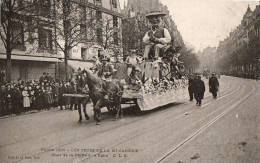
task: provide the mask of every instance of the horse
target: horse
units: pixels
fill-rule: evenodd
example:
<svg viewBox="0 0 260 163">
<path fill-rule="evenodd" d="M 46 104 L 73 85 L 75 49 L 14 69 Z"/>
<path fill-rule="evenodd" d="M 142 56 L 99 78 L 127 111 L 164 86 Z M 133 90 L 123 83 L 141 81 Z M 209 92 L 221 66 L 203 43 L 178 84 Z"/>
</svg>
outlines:
<svg viewBox="0 0 260 163">
<path fill-rule="evenodd" d="M 81 106 L 82 104 L 84 115 L 85 115 L 85 119 L 88 120 L 90 119 L 86 111 L 86 106 L 90 99 L 88 98 L 90 97 L 78 97 L 76 98 L 71 98 L 72 102 L 72 106 L 73 104 L 76 110 L 77 109 L 79 114 L 79 118 L 78 122 L 81 122 L 82 120 L 82 111 Z M 74 76 L 74 78 L 72 78 L 71 85 L 72 89 L 74 92 L 75 93 L 83 94 L 87 94 L 88 92 L 89 91 L 87 86 L 85 84 L 84 86 L 84 81 L 80 75 L 76 75 L 78 76 Z"/>
<path fill-rule="evenodd" d="M 109 109 L 114 109 L 116 112 L 115 119 L 117 120 L 119 117 L 119 115 L 123 116 L 122 115 L 121 101 L 123 92 L 123 88 L 122 83 L 121 85 L 119 81 L 106 81 L 98 77 L 86 70 L 82 71 L 84 78 L 84 83 L 88 85 L 89 91 L 89 96 L 93 103 L 94 117 L 95 120 L 97 125 L 99 125 L 101 120 L 101 108 L 103 107 L 107 107 L 109 111 Z"/>
</svg>

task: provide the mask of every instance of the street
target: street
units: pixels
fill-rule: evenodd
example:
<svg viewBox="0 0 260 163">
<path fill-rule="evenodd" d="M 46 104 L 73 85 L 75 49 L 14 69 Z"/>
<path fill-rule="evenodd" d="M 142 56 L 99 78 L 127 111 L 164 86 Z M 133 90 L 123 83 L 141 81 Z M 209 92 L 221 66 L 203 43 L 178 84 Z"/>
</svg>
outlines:
<svg viewBox="0 0 260 163">
<path fill-rule="evenodd" d="M 260 113 L 259 108 L 260 100 L 260 83 L 253 80 L 222 76 L 220 80 L 220 90 L 218 98 L 215 100 L 207 91 L 201 107 L 195 105 L 195 101 L 191 102 L 187 100 L 182 103 L 174 104 L 140 114 L 133 113 L 130 108 L 126 109 L 122 119 L 114 121 L 112 116 L 104 113 L 101 125 L 97 126 L 94 121 L 92 108 L 87 109 L 88 114 L 91 116 L 91 120 L 78 123 L 78 112 L 66 110 L 61 111 L 57 109 L 31 114 L 0 119 L 0 129 L 1 133 L 0 144 L 0 162 L 3 163 L 52 163 L 56 162 L 65 163 L 81 163 L 85 162 L 108 163 L 108 162 L 119 163 L 125 162 L 132 163 L 149 163 L 153 162 L 178 163 L 256 163 L 260 162 Z M 206 79 L 204 79 L 206 87 L 208 87 Z"/>
</svg>

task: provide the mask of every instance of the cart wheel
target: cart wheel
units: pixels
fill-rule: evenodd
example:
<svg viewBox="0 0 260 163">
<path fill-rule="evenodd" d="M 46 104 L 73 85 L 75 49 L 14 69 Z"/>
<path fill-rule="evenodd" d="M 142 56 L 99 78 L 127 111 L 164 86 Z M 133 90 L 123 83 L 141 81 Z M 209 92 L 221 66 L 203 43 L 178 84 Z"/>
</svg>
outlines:
<svg viewBox="0 0 260 163">
<path fill-rule="evenodd" d="M 108 107 L 107 108 L 108 112 L 113 115 L 116 113 L 116 107 L 115 106 L 111 107 L 112 106 Z"/>
<path fill-rule="evenodd" d="M 107 106 L 107 109 L 109 113 L 112 113 L 112 108 L 109 106 Z"/>
<path fill-rule="evenodd" d="M 133 107 L 134 114 L 139 115 L 143 114 L 142 113 L 138 105 L 137 100 L 136 98 L 134 101 L 135 105 Z"/>
</svg>

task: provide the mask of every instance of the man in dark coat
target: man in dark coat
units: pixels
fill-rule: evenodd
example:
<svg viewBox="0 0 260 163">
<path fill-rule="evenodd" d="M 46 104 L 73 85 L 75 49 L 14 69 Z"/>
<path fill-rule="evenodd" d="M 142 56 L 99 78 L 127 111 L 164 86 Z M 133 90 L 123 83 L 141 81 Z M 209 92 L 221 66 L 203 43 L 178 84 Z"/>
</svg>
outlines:
<svg viewBox="0 0 260 163">
<path fill-rule="evenodd" d="M 19 89 L 17 87 L 11 86 L 11 92 L 12 96 L 11 94 L 12 112 L 15 113 L 19 113 L 21 108 L 22 108 L 22 102 L 23 98 L 21 93 Z"/>
<path fill-rule="evenodd" d="M 0 90 L 0 106 L 3 106 L 1 107 L 0 108 L 0 115 L 3 115 L 6 109 L 5 107 L 6 105 L 5 106 L 6 100 L 5 102 L 6 98 L 5 100 L 6 93 L 6 89 L 5 85 L 1 85 Z"/>
<path fill-rule="evenodd" d="M 65 104 L 65 97 L 63 97 L 63 94 L 66 93 L 66 88 L 64 84 L 62 83 L 60 83 L 58 94 L 58 103 L 61 111 L 62 109 L 63 111 L 63 107 Z"/>
<path fill-rule="evenodd" d="M 201 106 L 202 100 L 204 98 L 205 86 L 204 82 L 201 80 L 201 76 L 198 75 L 194 81 L 194 96 L 196 100 L 196 105 Z"/>
<path fill-rule="evenodd" d="M 217 78 L 215 74 L 213 73 L 211 77 L 209 79 L 209 90 L 212 94 L 214 99 L 218 98 L 217 97 L 217 93 L 219 88 L 219 83 Z"/>
<path fill-rule="evenodd" d="M 191 74 L 188 79 L 188 89 L 190 100 L 191 101 L 193 101 L 194 93 L 194 76 Z"/>
</svg>

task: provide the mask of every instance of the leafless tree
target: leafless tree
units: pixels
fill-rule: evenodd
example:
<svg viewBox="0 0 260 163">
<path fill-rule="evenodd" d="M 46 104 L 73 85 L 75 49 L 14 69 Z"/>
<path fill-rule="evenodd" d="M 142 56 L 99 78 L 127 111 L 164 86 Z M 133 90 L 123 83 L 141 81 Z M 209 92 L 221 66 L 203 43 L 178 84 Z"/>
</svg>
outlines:
<svg viewBox="0 0 260 163">
<path fill-rule="evenodd" d="M 37 13 L 29 12 L 31 10 L 35 9 L 35 3 L 30 3 L 26 1 L 18 0 L 2 0 L 1 5 L 1 21 L 0 34 L 6 53 L 6 80 L 9 81 L 11 80 L 12 65 L 11 60 L 12 53 L 13 49 L 17 48 L 23 50 L 24 50 L 24 42 L 27 41 L 24 37 L 24 33 L 27 32 L 31 34 L 33 26 L 32 24 L 33 22 L 33 17 L 35 17 Z M 32 41 L 32 37 L 28 37 L 28 41 Z M 27 27 L 25 27 L 25 22 L 27 22 Z"/>
</svg>

